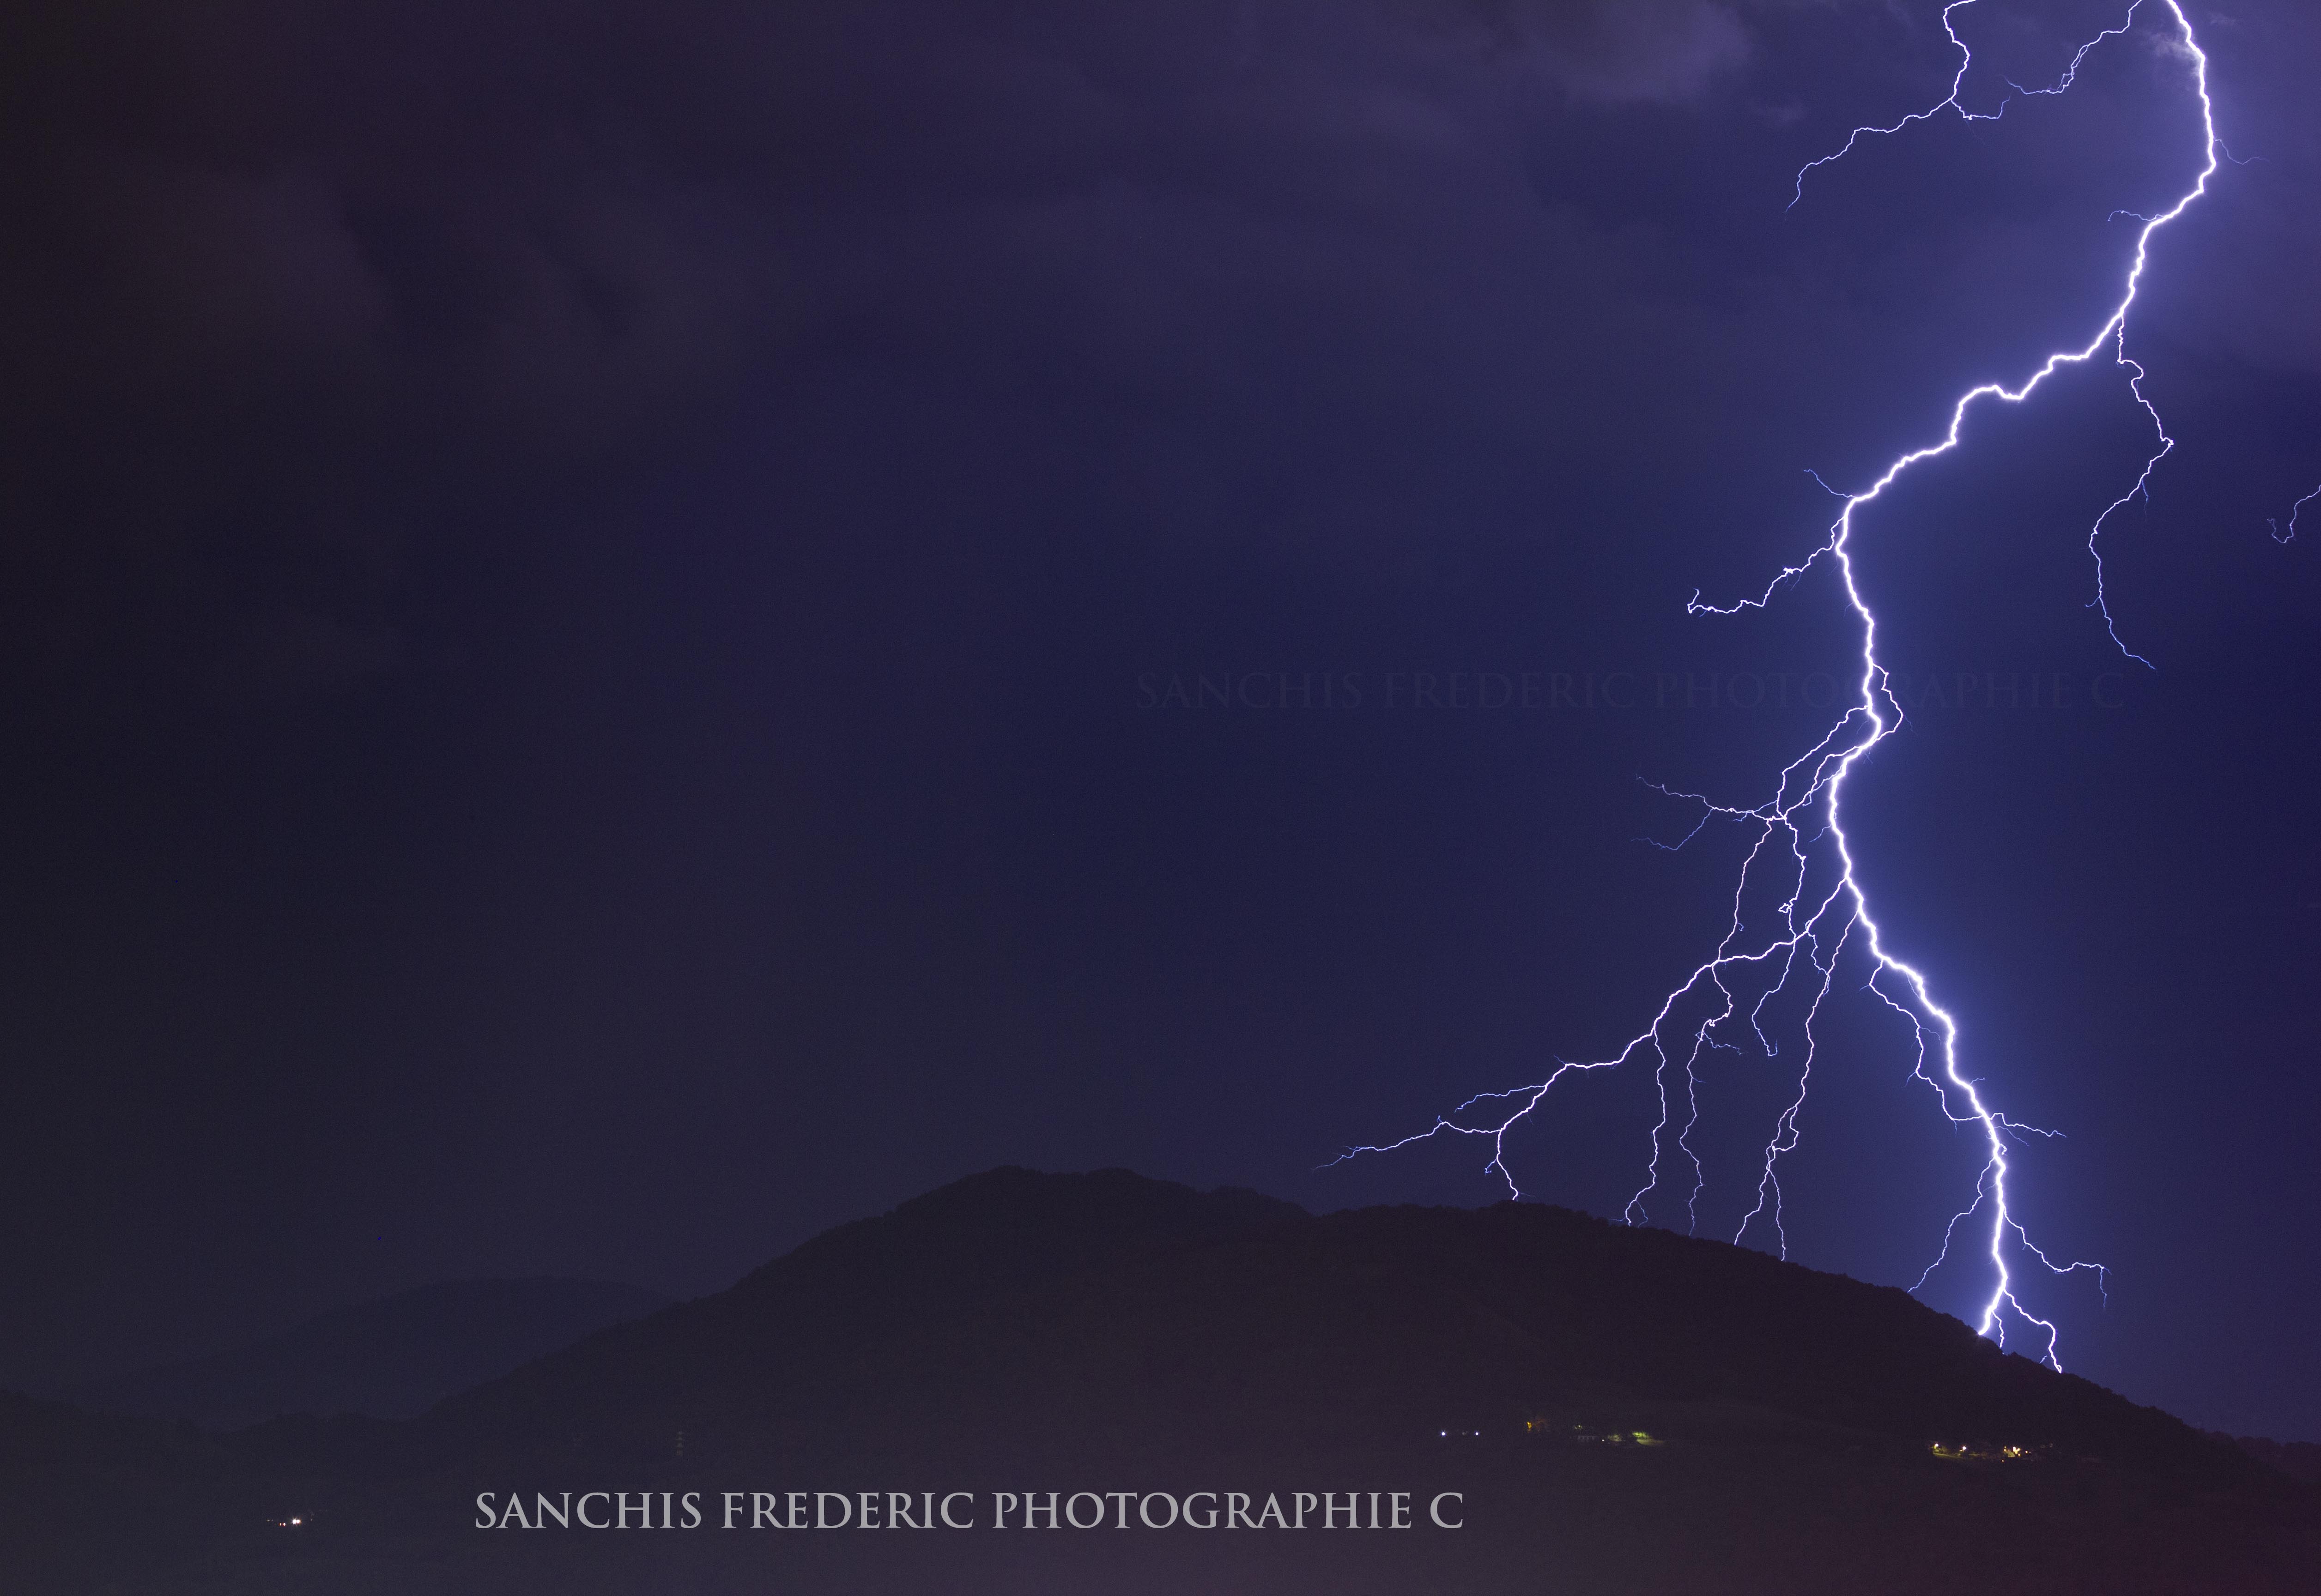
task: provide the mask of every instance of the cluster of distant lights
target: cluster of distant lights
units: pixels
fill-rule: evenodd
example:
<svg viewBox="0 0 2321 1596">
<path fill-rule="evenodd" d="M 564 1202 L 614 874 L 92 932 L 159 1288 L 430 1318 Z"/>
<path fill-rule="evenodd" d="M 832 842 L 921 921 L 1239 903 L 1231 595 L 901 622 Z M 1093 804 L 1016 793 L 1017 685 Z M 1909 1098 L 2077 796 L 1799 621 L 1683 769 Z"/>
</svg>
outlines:
<svg viewBox="0 0 2321 1596">
<path fill-rule="evenodd" d="M 1576 1443 L 1659 1448 L 1668 1443 L 1646 1430 L 1621 1430 L 1597 1431 L 1578 1422 L 1562 1428 L 1543 1418 L 1523 1420 L 1522 1433 L 1530 1436 L 1562 1436 Z M 1481 1439 L 1485 1432 L 1479 1428 L 1439 1429 L 1440 1439 Z"/>
<path fill-rule="evenodd" d="M 1969 1443 L 1935 1441 L 1930 1444 L 1931 1456 L 1944 1460 L 2019 1462 L 2036 1461 L 2048 1454 L 2049 1449 L 2015 1445 L 2007 1445 L 1995 1447 L 1982 1446 Z"/>
<path fill-rule="evenodd" d="M 1522 1421 L 1523 1435 L 1560 1438 L 1579 1444 L 1651 1449 L 1666 1447 L 1667 1440 L 1646 1430 L 1599 1430 L 1582 1423 L 1560 1424 L 1547 1419 L 1532 1419 Z M 1930 1456 L 1945 1461 L 1995 1462 L 2034 1462 L 2056 1455 L 2052 1445 L 1989 1444 L 1937 1439 L 1928 1444 Z M 1439 1429 L 1442 1439 L 1481 1439 L 1484 1432 L 1477 1428 Z"/>
<path fill-rule="evenodd" d="M 2107 521 L 2131 501 L 2146 497 L 2153 473 L 2176 445 L 2142 385 L 2146 372 L 2125 349 L 2127 317 L 2145 272 L 2150 239 L 2205 194 L 2225 152 L 2216 129 L 2207 57 L 2179 0 L 2155 0 L 2189 63 L 2200 113 L 2203 164 L 2192 185 L 2167 209 L 2144 216 L 2120 297 L 2084 347 L 2053 352 L 2015 388 L 1988 381 L 1959 396 L 1941 440 L 1898 455 L 1868 487 L 1849 495 L 1819 546 L 1774 577 L 1759 596 L 1720 606 L 1691 599 L 1688 613 L 1723 615 L 1767 607 L 1778 592 L 1821 562 L 1834 566 L 1861 632 L 1860 697 L 1813 747 L 1782 768 L 1771 798 L 1752 808 L 1719 804 L 1700 794 L 1677 793 L 1703 806 L 1698 832 L 1717 818 L 1756 830 L 1734 890 L 1732 920 L 1712 955 L 1666 996 L 1650 1024 L 1608 1058 L 1558 1064 L 1543 1082 L 1468 1099 L 1453 1115 L 1498 1104 L 1497 1121 L 1472 1125 L 1442 1115 L 1432 1128 L 1388 1144 L 1350 1147 L 1338 1160 L 1397 1149 L 1445 1134 L 1485 1138 L 1493 1155 L 1484 1169 L 1523 1195 L 1506 1158 L 1507 1137 L 1568 1074 L 1615 1068 L 1643 1052 L 1653 1056 L 1660 1107 L 1645 1181 L 1623 1211 L 1628 1224 L 1649 1221 L 1645 1200 L 1659 1188 L 1664 1144 L 1670 1138 L 1693 1166 L 1687 1229 L 1695 1229 L 1706 1173 L 1688 1139 L 1698 1120 L 1698 1067 L 1705 1049 L 1740 1049 L 1726 1035 L 1744 1024 L 1768 1058 L 1778 1049 L 1764 1029 L 1764 1009 L 1795 984 L 1809 990 L 1798 1093 L 1777 1120 L 1765 1148 L 1754 1204 L 1732 1238 L 1737 1246 L 1761 1218 L 1771 1225 L 1781 1256 L 1788 1255 L 1778 1163 L 1796 1148 L 1815 1058 L 1815 1024 L 1848 943 L 1858 943 L 1874 963 L 1865 988 L 1909 1023 L 1916 1051 L 1912 1077 L 1929 1085 L 1951 1123 L 1979 1128 L 1989 1151 L 1971 1202 L 1948 1222 L 1938 1254 L 1911 1290 L 1920 1290 L 1946 1259 L 1959 1227 L 1985 1211 L 1992 1285 L 1977 1328 L 2004 1346 L 2009 1313 L 2044 1335 L 2042 1359 L 2060 1371 L 2057 1326 L 2028 1310 L 2016 1295 L 2009 1252 L 2024 1253 L 2057 1275 L 2105 1273 L 2098 1264 L 2056 1261 L 2032 1242 L 2008 1204 L 2010 1137 L 2055 1135 L 2005 1118 L 1959 1068 L 1957 1020 L 1934 1000 L 1926 975 L 1887 949 L 1859 878 L 1840 811 L 1843 784 L 1858 762 L 1901 725 L 1904 714 L 1877 654 L 1877 621 L 1857 585 L 1849 546 L 1856 511 L 1878 499 L 1913 466 L 1958 449 L 1967 412 L 1980 399 L 2020 404 L 2060 369 L 2088 364 L 2107 349 L 2152 427 L 2154 444 L 2134 482 L 2095 519 L 2089 532 L 2096 609 L 2124 655 L 2150 665 L 2121 641 L 2104 589 L 2100 538 Z M 1948 112 L 1967 122 L 1998 120 L 2005 109 L 1977 114 L 1960 101 L 1973 57 L 1952 26 L 1954 14 L 1977 0 L 1952 0 L 1941 19 L 1960 61 L 1946 97 L 1889 125 L 1856 127 L 1838 150 L 1799 168 L 1791 206 L 1802 202 L 1809 174 L 1850 154 L 1865 139 L 1897 135 Z M 2025 97 L 2065 94 L 2095 49 L 2130 32 L 2148 0 L 2131 0 L 2120 22 L 2081 44 L 2057 81 L 2041 89 L 2013 88 Z M 1780 891 L 1771 930 L 1751 935 L 1743 902 L 1768 870 Z M 1681 1055 L 1686 1120 L 1671 1139 L 1671 1063 Z M 2295 539 L 2298 513 L 2321 494 L 2319 487 L 2291 506 L 2286 528 L 2271 523 L 2278 542 Z M 1688 998 L 1715 1009 L 1705 1020 L 1670 1025 L 1678 1006 Z M 1835 877 L 1824 890 L 1813 882 L 1816 863 Z"/>
</svg>

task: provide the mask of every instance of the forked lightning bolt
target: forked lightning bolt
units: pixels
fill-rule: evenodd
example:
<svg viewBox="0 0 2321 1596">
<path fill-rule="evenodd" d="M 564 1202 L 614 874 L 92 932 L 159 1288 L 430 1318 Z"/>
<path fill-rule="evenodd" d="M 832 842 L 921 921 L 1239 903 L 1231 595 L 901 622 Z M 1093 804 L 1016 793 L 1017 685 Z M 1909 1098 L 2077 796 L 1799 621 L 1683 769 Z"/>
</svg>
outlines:
<svg viewBox="0 0 2321 1596">
<path fill-rule="evenodd" d="M 2090 525 L 2095 608 L 2119 643 L 2105 593 L 2099 540 L 2107 521 L 2147 490 L 2153 473 L 2175 446 L 2143 387 L 2144 370 L 2125 350 L 2127 320 L 2144 277 L 2151 239 L 2205 194 L 2220 159 L 2206 57 L 2179 0 L 2132 0 L 2120 22 L 2080 46 L 2056 83 L 2019 95 L 2062 95 L 2093 50 L 2131 32 L 2146 5 L 2160 14 L 2175 54 L 2188 64 L 2199 106 L 2203 159 L 2197 177 L 2168 209 L 2135 219 L 2142 223 L 2119 297 L 2084 347 L 2053 352 L 2015 388 L 1989 381 L 1961 394 L 1941 439 L 1897 457 L 1869 486 L 1849 495 L 1817 548 L 1773 578 L 1761 595 L 1720 607 L 1691 599 L 1688 612 L 1724 615 L 1766 606 L 1779 590 L 1820 562 L 1834 565 L 1861 635 L 1859 697 L 1816 744 L 1781 769 L 1770 798 L 1753 807 L 1724 806 L 1698 794 L 1675 794 L 1702 804 L 1701 828 L 1720 818 L 1753 834 L 1734 889 L 1731 920 L 1710 955 L 1664 998 L 1652 1021 L 1607 1058 L 1558 1064 L 1543 1082 L 1472 1098 L 1429 1129 L 1388 1145 L 1351 1148 L 1338 1160 L 1403 1147 L 1444 1134 L 1485 1138 L 1494 1155 L 1485 1167 L 1522 1195 L 1506 1159 L 1507 1137 L 1566 1076 L 1652 1057 L 1660 1105 L 1644 1180 L 1624 1211 L 1629 1223 L 1645 1220 L 1670 1142 L 1693 1170 L 1687 1215 L 1695 1216 L 1706 1174 L 1689 1142 L 1698 1120 L 1698 1069 L 1705 1049 L 1736 1048 L 1743 1026 L 1768 1057 L 1778 1050 L 1764 1029 L 1767 1007 L 1783 999 L 1804 1009 L 1798 1088 L 1765 1143 L 1753 1205 L 1734 1236 L 1737 1245 L 1761 1219 L 1786 1256 L 1779 1161 L 1797 1147 L 1816 1047 L 1815 1027 L 1850 946 L 1870 963 L 1865 987 L 1907 1023 L 1916 1046 L 1913 1077 L 1925 1084 L 1952 1123 L 1975 1129 L 1987 1150 L 1971 1202 L 1952 1219 L 1917 1290 L 1942 1263 L 1962 1225 L 1982 1235 L 1991 1274 L 1979 1330 L 2004 1344 L 2010 1316 L 2043 1334 L 2043 1359 L 2060 1369 L 2056 1327 L 2017 1299 L 2012 1266 L 2027 1257 L 2057 1274 L 2103 1271 L 2089 1262 L 2058 1263 L 2034 1244 L 2009 1206 L 2010 1155 L 2022 1137 L 2054 1135 L 2004 1118 L 1961 1067 L 1959 1022 L 1934 996 L 1927 974 L 1891 952 L 1872 913 L 1841 813 L 1847 781 L 1859 763 L 1901 725 L 1903 712 L 1878 653 L 1878 621 L 1857 584 L 1852 549 L 1856 516 L 1917 464 L 1957 449 L 1968 412 L 1984 400 L 2019 404 L 2056 372 L 2108 355 L 2151 423 L 2154 444 L 2139 476 Z M 1802 200 L 1809 174 L 1873 140 L 1950 113 L 1965 121 L 1994 120 L 2004 113 L 1970 113 L 1959 98 L 1973 59 L 1952 22 L 1972 0 L 1952 0 L 1941 16 L 1960 63 L 1946 98 L 1889 126 L 1856 128 L 1839 150 L 1800 168 L 1792 205 Z M 1671 1138 L 1673 1064 L 1682 1060 L 1685 1120 Z M 1752 923 L 1750 903 L 1773 903 Z"/>
</svg>

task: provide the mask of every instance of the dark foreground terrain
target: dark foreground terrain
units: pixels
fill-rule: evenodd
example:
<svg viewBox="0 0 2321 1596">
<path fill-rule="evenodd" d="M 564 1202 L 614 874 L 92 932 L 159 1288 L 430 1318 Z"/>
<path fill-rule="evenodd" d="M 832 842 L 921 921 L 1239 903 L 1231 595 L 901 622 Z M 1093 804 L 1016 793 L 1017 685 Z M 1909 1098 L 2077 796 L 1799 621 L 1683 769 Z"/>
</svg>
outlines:
<svg viewBox="0 0 2321 1596">
<path fill-rule="evenodd" d="M 90 1383 L 62 1393 L 73 1405 L 102 1411 L 189 1419 L 207 1428 L 241 1428 L 283 1414 L 352 1412 L 396 1419 L 416 1417 L 446 1396 L 493 1379 L 608 1325 L 642 1317 L 669 1302 L 657 1293 L 614 1283 L 551 1278 L 462 1281 L 429 1286 L 326 1313 L 285 1333 L 214 1355 Z"/>
<path fill-rule="evenodd" d="M 1201 1193 L 1118 1172 L 1067 1177 L 1003 1169 L 824 1235 L 721 1293 L 604 1331 L 406 1421 L 283 1419 L 229 1435 L 0 1398 L 0 1589 L 67 1592 L 1480 1591 L 2308 1591 L 2321 1588 L 2321 1492 L 2164 1415 L 2000 1350 L 1907 1296 L 1732 1248 L 1539 1207 L 1371 1210 L 1318 1218 L 1247 1192 Z"/>
</svg>

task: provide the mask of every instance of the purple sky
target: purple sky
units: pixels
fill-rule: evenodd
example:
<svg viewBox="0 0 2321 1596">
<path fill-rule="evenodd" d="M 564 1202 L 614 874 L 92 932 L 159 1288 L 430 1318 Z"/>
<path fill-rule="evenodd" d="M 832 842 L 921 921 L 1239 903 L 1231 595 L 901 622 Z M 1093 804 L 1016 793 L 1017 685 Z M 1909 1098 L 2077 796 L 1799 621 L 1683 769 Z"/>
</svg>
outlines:
<svg viewBox="0 0 2321 1596">
<path fill-rule="evenodd" d="M 1663 681 L 1809 679 L 1852 647 L 1822 577 L 1743 621 L 1688 618 L 1687 597 L 1737 598 L 1813 547 L 1842 488 L 1941 431 L 1956 393 L 2092 334 L 2147 210 L 2198 167 L 2198 123 L 2157 6 L 2061 95 L 1871 143 L 1789 199 L 1799 165 L 1943 94 L 1954 65 L 1931 5 L 1383 0 L 1324 5 L 407 4 L 32 9 L 0 41 L 0 307 L 5 881 L 0 1382 L 39 1383 L 212 1347 L 356 1298 L 459 1275 L 568 1273 L 699 1293 L 828 1225 L 1001 1162 L 1249 1184 L 1311 1205 L 1493 1198 L 1471 1147 L 1315 1168 L 1630 1036 L 1721 927 L 1735 835 L 1659 852 L 1696 818 L 1636 778 L 1747 802 L 1820 730 L 1803 706 L 1685 703 Z M 2149 452 L 2144 418 L 2108 369 L 1988 418 L 1864 522 L 1858 547 L 1916 717 L 1863 770 L 1850 812 L 1881 922 L 1963 1020 L 1969 1065 L 2008 1114 L 2067 1133 L 2020 1158 L 2018 1204 L 2047 1246 L 2111 1265 L 2110 1293 L 2056 1292 L 2073 1369 L 2206 1426 L 2317 1439 L 2311 1002 L 2321 904 L 2313 821 L 2321 625 L 2312 543 L 2267 534 L 2321 478 L 2316 19 L 2279 4 L 2193 9 L 2235 164 L 2158 247 L 2129 343 L 2180 446 L 2105 540 L 2114 614 L 2153 672 L 2125 665 L 2092 611 L 2085 529 Z M 1975 1168 L 1861 994 L 1832 1024 L 1786 1187 L 1794 1257 L 1893 1284 L 1916 1279 Z M 1641 1175 L 1649 1076 L 1625 1070 L 1516 1147 L 1528 1195 L 1616 1214 Z M 2118 6 L 1976 5 L 1974 110 L 2052 77 Z M 1728 1202 L 1779 1100 L 1784 1060 L 1717 1064 L 1711 1204 Z M 1317 675 L 1361 691 L 1360 707 L 1200 706 L 1197 682 Z M 1417 675 L 1535 680 L 1539 704 L 1426 708 Z M 1634 675 L 1632 706 L 1555 709 L 1554 678 Z M 1994 684 L 2035 672 L 2048 696 L 2007 708 Z"/>
</svg>

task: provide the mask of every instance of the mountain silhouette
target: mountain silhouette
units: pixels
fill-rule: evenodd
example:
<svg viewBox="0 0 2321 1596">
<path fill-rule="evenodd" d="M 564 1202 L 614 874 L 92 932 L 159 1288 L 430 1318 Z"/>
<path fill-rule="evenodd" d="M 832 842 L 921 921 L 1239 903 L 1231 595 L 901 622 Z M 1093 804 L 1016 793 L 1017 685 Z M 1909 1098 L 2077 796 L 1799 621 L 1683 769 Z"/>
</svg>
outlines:
<svg viewBox="0 0 2321 1596">
<path fill-rule="evenodd" d="M 608 1325 L 641 1317 L 668 1304 L 667 1296 L 610 1282 L 541 1277 L 463 1281 L 431 1285 L 324 1313 L 285 1333 L 202 1358 L 181 1361 L 77 1386 L 62 1394 L 76 1405 L 113 1412 L 188 1419 L 208 1428 L 235 1429 L 285 1414 L 356 1414 L 391 1419 L 412 1418 L 448 1395 L 492 1379 Z"/>
<path fill-rule="evenodd" d="M 2168 1416 L 2007 1352 L 1908 1296 L 1734 1248 L 1536 1205 L 1311 1213 L 1244 1191 L 1202 1192 L 1115 1170 L 1068 1176 L 1004 1168 L 816 1238 L 722 1292 L 600 1331 L 403 1421 L 283 1419 L 226 1437 L 26 1403 L 0 1415 L 13 1519 L 49 1502 L 23 1543 L 58 1591 L 2301 1591 L 2316 1588 L 2320 1492 Z M 1286 1519 L 1304 1499 L 1360 1504 L 1379 1523 L 1144 1528 L 1132 1515 L 1238 1492 Z M 575 1528 L 542 1515 L 591 1492 L 700 1509 L 699 1528 Z M 1102 1522 L 993 1528 L 997 1492 L 1040 1502 L 1047 1493 Z M 84 1492 L 141 1527 L 132 1545 L 105 1536 L 75 1505 Z M 921 1527 L 938 1494 L 959 1492 L 974 1531 Z M 745 1521 L 719 1523 L 730 1491 Z M 850 1521 L 869 1502 L 878 1534 Z"/>
</svg>

